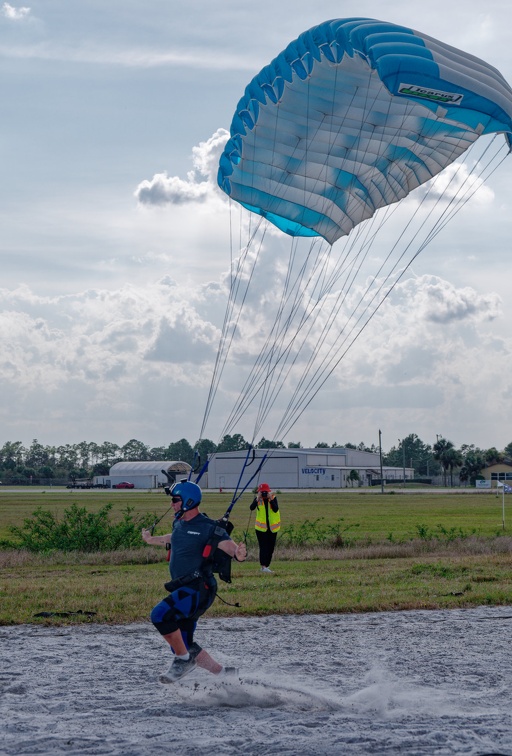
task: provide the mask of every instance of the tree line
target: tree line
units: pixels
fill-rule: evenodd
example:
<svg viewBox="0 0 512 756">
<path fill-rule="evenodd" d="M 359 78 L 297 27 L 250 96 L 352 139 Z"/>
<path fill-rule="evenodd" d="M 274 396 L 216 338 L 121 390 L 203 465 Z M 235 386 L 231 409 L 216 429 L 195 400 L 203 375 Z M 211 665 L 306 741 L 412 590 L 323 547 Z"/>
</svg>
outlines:
<svg viewBox="0 0 512 756">
<path fill-rule="evenodd" d="M 110 442 L 97 443 L 83 441 L 79 443 L 57 446 L 43 445 L 36 438 L 28 448 L 19 441 L 4 443 L 0 450 L 0 480 L 5 484 L 55 483 L 88 478 L 97 475 L 108 475 L 112 465 L 119 461 L 180 460 L 193 465 L 198 456 L 205 462 L 209 453 L 247 450 L 248 443 L 241 434 L 225 435 L 219 444 L 205 438 L 193 444 L 184 438 L 164 446 L 153 447 L 133 438 L 123 445 Z M 486 466 L 502 462 L 512 463 L 512 441 L 501 452 L 495 448 L 481 449 L 472 444 L 463 444 L 458 450 L 451 441 L 439 436 L 434 445 L 425 444 L 416 434 L 410 434 L 382 455 L 383 464 L 387 466 L 413 468 L 416 478 L 429 478 L 443 474 L 446 484 L 453 481 L 453 476 L 456 472 L 462 482 L 474 483 Z M 344 444 L 318 442 L 314 448 L 343 447 L 376 453 L 380 451 L 375 445 L 367 446 L 362 442 L 355 444 L 348 442 Z M 281 442 L 269 441 L 263 437 L 255 448 L 302 448 L 301 442 Z"/>
</svg>

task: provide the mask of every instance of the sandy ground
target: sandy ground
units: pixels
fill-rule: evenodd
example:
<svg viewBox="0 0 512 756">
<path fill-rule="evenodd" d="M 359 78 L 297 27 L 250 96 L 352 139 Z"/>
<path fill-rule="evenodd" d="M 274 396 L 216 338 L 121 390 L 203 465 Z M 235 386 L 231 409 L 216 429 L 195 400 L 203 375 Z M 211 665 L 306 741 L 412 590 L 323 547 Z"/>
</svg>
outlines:
<svg viewBox="0 0 512 756">
<path fill-rule="evenodd" d="M 196 639 L 222 662 L 240 666 L 240 676 L 222 681 L 198 669 L 177 685 L 161 686 L 157 675 L 171 661 L 165 645 L 149 623 L 112 627 L 95 625 L 61 628 L 26 626 L 0 628 L 1 653 L 0 754 L 179 754 L 216 755 L 229 754 L 337 754 L 512 754 L 512 607 L 482 608 L 467 610 L 223 619 L 202 618 Z"/>
</svg>

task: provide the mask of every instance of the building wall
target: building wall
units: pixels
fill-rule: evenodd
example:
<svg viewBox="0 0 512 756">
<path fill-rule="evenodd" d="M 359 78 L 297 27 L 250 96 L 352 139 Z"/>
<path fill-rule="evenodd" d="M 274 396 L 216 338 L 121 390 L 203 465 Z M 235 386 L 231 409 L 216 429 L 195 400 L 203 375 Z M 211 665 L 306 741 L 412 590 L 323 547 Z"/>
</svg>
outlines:
<svg viewBox="0 0 512 756">
<path fill-rule="evenodd" d="M 306 449 L 272 450 L 260 472 L 249 484 L 250 490 L 261 482 L 267 482 L 271 488 L 337 489 L 347 487 L 347 478 L 351 470 L 355 469 L 359 474 L 362 485 L 368 485 L 371 478 L 375 479 L 380 477 L 379 467 L 380 463 L 379 454 L 341 448 L 331 449 Z M 238 486 L 244 488 L 256 471 L 265 454 L 265 450 L 255 450 L 256 459 L 246 468 L 239 485 L 240 476 L 247 456 L 247 451 L 219 453 L 210 456 L 207 476 L 203 477 L 200 484 L 206 488 L 234 489 Z M 385 468 L 395 474 L 400 481 L 403 476 L 403 468 Z M 413 478 L 413 470 L 406 467 L 406 478 Z"/>
<path fill-rule="evenodd" d="M 512 482 L 512 466 L 505 463 L 500 463 L 498 464 L 492 465 L 486 468 L 482 472 L 482 476 L 487 480 L 494 481 L 494 485 L 496 485 L 496 481 L 503 481 Z"/>
</svg>

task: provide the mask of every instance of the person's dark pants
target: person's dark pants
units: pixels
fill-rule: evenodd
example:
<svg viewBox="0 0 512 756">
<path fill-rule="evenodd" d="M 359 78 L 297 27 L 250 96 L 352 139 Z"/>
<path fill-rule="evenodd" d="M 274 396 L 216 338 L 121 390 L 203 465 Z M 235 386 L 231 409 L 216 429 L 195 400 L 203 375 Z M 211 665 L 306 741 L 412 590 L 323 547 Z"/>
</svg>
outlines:
<svg viewBox="0 0 512 756">
<path fill-rule="evenodd" d="M 259 545 L 259 557 L 260 565 L 263 566 L 269 567 L 273 556 L 276 542 L 277 534 L 269 530 L 265 531 L 255 530 Z"/>
</svg>

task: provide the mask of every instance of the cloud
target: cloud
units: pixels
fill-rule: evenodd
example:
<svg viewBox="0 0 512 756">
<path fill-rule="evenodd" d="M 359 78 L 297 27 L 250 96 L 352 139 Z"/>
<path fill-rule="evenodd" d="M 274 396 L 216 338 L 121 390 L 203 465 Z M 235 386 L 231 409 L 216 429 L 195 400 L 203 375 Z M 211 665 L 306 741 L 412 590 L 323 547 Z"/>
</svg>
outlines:
<svg viewBox="0 0 512 756">
<path fill-rule="evenodd" d="M 151 205 L 182 204 L 207 201 L 212 186 L 206 181 L 198 182 L 195 177 L 189 174 L 189 179 L 185 181 L 175 176 L 169 176 L 165 173 L 155 174 L 151 180 L 144 180 L 138 185 L 135 195 L 138 201 L 142 204 Z"/>
<path fill-rule="evenodd" d="M 20 21 L 28 17 L 31 11 L 30 7 L 21 7 L 17 8 L 13 6 L 6 2 L 4 2 L 1 8 L 1 12 L 4 17 L 12 21 Z"/>
<path fill-rule="evenodd" d="M 0 289 L 0 337 L 3 347 L 0 362 L 0 391 L 8 400 L 0 410 L 0 420 L 7 434 L 23 432 L 46 439 L 44 427 L 63 440 L 77 440 L 81 417 L 93 437 L 160 439 L 162 408 L 172 407 L 170 437 L 194 437 L 211 378 L 226 299 L 225 273 L 219 281 L 189 287 L 168 277 L 139 287 L 123 286 L 115 290 L 90 289 L 73 295 L 41 297 L 25 286 L 12 290 Z M 506 370 L 496 372 L 496 356 L 504 357 L 512 351 L 511 339 L 497 339 L 487 324 L 500 314 L 499 299 L 491 293 L 481 294 L 434 276 L 411 277 L 401 282 L 316 397 L 303 422 L 292 433 L 304 440 L 310 438 L 312 416 L 315 436 L 338 441 L 341 417 L 349 440 L 351 427 L 358 427 L 363 437 L 373 412 L 384 413 L 406 409 L 411 432 L 423 433 L 425 414 L 443 418 L 460 412 L 461 429 L 468 425 L 461 408 L 471 417 L 490 410 L 490 397 L 505 397 L 510 390 Z M 219 389 L 210 422 L 210 437 L 217 438 L 260 347 L 272 329 L 272 302 L 278 304 L 275 260 L 270 252 L 262 258 L 263 283 L 260 277 L 256 297 L 247 300 Z M 323 325 L 326 303 L 287 380 L 265 434 L 270 437 Z M 237 430 L 250 438 L 253 421 L 252 409 L 246 410 Z M 463 439 L 482 443 L 478 435 Z"/>
<path fill-rule="evenodd" d="M 167 172 L 155 174 L 151 180 L 143 180 L 138 186 L 135 192 L 135 196 L 139 203 L 146 205 L 178 205 L 192 203 L 204 203 L 218 191 L 216 181 L 218 163 L 220 155 L 229 135 L 225 129 L 220 128 L 206 141 L 193 148 L 193 170 L 188 173 L 186 181 L 176 176 L 168 176 Z"/>
<path fill-rule="evenodd" d="M 478 320 L 485 321 L 492 321 L 501 314 L 501 299 L 498 294 L 492 293 L 481 295 L 469 287 L 457 288 L 452 284 L 435 276 L 422 276 L 416 283 L 415 301 L 413 306 L 418 316 L 432 322 L 446 324 L 456 321 Z"/>
</svg>

